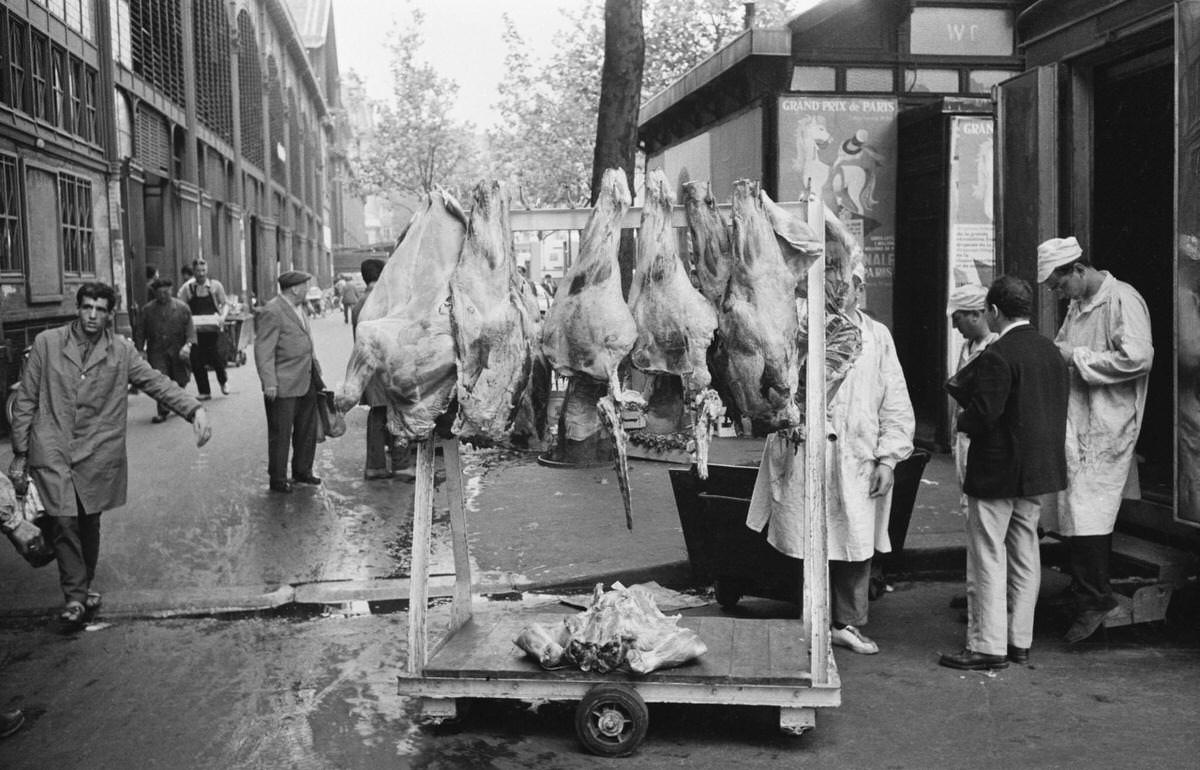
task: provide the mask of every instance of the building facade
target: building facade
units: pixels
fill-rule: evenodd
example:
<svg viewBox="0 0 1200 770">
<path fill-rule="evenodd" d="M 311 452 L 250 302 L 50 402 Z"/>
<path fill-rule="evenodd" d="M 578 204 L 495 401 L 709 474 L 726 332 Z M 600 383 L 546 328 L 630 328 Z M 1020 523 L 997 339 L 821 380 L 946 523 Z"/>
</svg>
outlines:
<svg viewBox="0 0 1200 770">
<path fill-rule="evenodd" d="M 341 177 L 334 116 L 341 106 L 331 0 L 7 0 L 0 5 L 0 40 L 5 64 L 0 95 L 0 317 L 9 349 L 20 350 L 39 331 L 72 316 L 75 286 L 86 280 L 108 280 L 120 289 L 125 309 L 145 302 L 147 266 L 179 281 L 181 268 L 202 257 L 231 294 L 264 301 L 273 295 L 278 272 L 298 268 L 313 273 L 325 287 L 331 283 L 331 250 L 342 234 L 341 186 L 328 180 Z"/>
</svg>

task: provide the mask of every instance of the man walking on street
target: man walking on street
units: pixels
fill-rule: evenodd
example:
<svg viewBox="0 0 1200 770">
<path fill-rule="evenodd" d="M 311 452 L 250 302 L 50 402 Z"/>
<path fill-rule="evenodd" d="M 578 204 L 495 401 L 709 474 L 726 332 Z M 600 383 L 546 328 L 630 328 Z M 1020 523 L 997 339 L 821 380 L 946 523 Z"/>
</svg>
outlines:
<svg viewBox="0 0 1200 770">
<path fill-rule="evenodd" d="M 351 323 L 351 312 L 361 303 L 359 291 L 355 283 L 348 276 L 344 281 L 340 294 L 344 319 L 345 323 Z"/>
<path fill-rule="evenodd" d="M 53 547 L 58 563 L 60 582 L 66 603 L 60 618 L 70 627 L 77 627 L 99 609 L 101 597 L 92 587 L 99 551 L 101 513 L 125 504 L 127 491 L 127 460 L 125 442 L 127 423 L 127 388 L 132 384 L 193 423 L 198 446 L 203 446 L 212 436 L 206 413 L 198 401 L 142 359 L 130 341 L 107 328 L 116 304 L 115 290 L 103 283 L 93 282 L 82 284 L 77 293 L 77 320 L 38 335 L 32 347 L 15 404 L 11 435 L 14 457 L 7 473 L 19 495 L 27 490 L 27 474 L 36 485 L 48 514 L 54 517 Z"/>
<path fill-rule="evenodd" d="M 208 277 L 208 264 L 203 260 L 196 260 L 193 264 L 193 277 L 180 287 L 178 297 L 187 304 L 193 316 L 196 327 L 197 340 L 190 353 L 190 364 L 194 374 L 200 400 L 209 400 L 211 396 L 207 367 L 213 368 L 222 393 L 228 395 L 226 363 L 219 351 L 218 342 L 228 309 L 226 294 L 220 282 Z"/>
<path fill-rule="evenodd" d="M 145 305 L 139 315 L 135 338 L 139 351 L 144 351 L 147 360 L 152 367 L 165 375 L 182 388 L 186 387 L 190 375 L 188 365 L 190 351 L 196 342 L 196 333 L 191 312 L 187 305 L 172 296 L 173 282 L 168 278 L 157 278 L 151 282 L 152 300 Z M 159 401 L 157 415 L 151 420 L 155 423 L 163 423 L 171 413 L 168 407 Z"/>
<path fill-rule="evenodd" d="M 971 438 L 964 487 L 967 497 L 967 584 L 968 624 L 966 644 L 961 653 L 941 655 L 940 665 L 962 670 L 997 669 L 1028 661 L 1041 574 L 1038 528 L 1040 496 L 1066 488 L 1065 430 L 1069 375 L 1053 343 L 1038 333 L 1028 321 L 1032 311 L 1032 290 L 1026 281 L 1004 275 L 993 283 L 987 294 L 989 324 L 1000 336 L 970 365 L 972 373 L 957 396 L 964 407 L 957 426 Z"/>
<path fill-rule="evenodd" d="M 319 485 L 322 479 L 312 474 L 318 426 L 317 393 L 323 388 L 319 364 L 315 357 L 308 317 L 303 306 L 311 275 L 298 271 L 288 271 L 278 277 L 279 294 L 267 303 L 256 316 L 255 359 L 263 390 L 268 426 L 268 470 L 270 491 L 288 493 L 293 490 L 287 474 L 290 443 L 292 479 L 299 483 Z"/>
<path fill-rule="evenodd" d="M 1140 498 L 1135 453 L 1145 410 L 1149 377 L 1154 354 L 1149 313 L 1144 299 L 1133 287 L 1092 266 L 1074 237 L 1049 239 L 1038 247 L 1039 281 L 1070 302 L 1067 315 L 1054 341 L 1070 370 L 1070 393 L 1066 438 L 1068 488 L 1058 501 L 1058 532 L 1067 538 L 1076 617 L 1064 640 L 1074 644 L 1092 635 L 1117 604 L 1108 578 L 1112 535 L 1122 498 Z"/>
</svg>

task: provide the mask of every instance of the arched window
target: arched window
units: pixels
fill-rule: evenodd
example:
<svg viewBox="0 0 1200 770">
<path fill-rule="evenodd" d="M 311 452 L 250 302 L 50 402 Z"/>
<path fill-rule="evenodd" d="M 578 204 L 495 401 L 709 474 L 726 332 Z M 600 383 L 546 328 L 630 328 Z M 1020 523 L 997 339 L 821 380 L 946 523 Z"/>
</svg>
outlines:
<svg viewBox="0 0 1200 770">
<path fill-rule="evenodd" d="M 284 105 L 279 73 L 273 56 L 268 58 L 268 97 L 269 145 L 268 150 L 271 160 L 270 165 L 272 179 L 280 184 L 286 184 L 286 165 L 279 151 L 283 148 L 284 134 Z"/>
<path fill-rule="evenodd" d="M 233 142 L 230 36 L 229 24 L 220 0 L 195 0 L 195 18 L 194 31 L 197 113 L 200 122 L 229 142 Z"/>
<path fill-rule="evenodd" d="M 239 115 L 243 156 L 251 163 L 265 170 L 262 110 L 263 89 L 262 82 L 262 70 L 259 56 L 255 29 L 248 13 L 243 9 L 238 15 Z"/>
</svg>

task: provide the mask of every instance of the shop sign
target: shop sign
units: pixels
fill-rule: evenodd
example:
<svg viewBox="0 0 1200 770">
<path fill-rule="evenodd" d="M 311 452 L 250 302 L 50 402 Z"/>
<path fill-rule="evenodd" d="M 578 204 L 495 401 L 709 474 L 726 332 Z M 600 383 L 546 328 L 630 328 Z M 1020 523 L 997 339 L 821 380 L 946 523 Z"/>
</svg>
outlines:
<svg viewBox="0 0 1200 770">
<path fill-rule="evenodd" d="M 911 14 L 910 53 L 924 55 L 961 56 L 1012 56 L 1014 51 L 1013 17 L 1011 11 L 999 9 L 957 8 L 915 8 Z"/>
<path fill-rule="evenodd" d="M 843 98 L 826 95 L 790 95 L 779 98 L 779 177 L 778 194 L 782 201 L 798 200 L 809 185 L 862 243 L 867 274 L 866 306 L 879 321 L 892 326 L 895 231 L 898 103 L 895 98 Z"/>
</svg>

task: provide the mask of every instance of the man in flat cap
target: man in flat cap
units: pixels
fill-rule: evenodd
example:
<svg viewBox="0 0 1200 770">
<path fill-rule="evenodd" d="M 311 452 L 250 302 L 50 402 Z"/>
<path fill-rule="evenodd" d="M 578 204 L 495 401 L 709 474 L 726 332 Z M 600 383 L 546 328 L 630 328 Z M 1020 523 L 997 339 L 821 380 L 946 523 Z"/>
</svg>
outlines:
<svg viewBox="0 0 1200 770">
<path fill-rule="evenodd" d="M 1143 419 L 1153 355 L 1150 318 L 1145 301 L 1133 287 L 1092 266 L 1074 237 L 1049 239 L 1038 247 L 1038 278 L 1057 294 L 1070 300 L 1068 312 L 1054 341 L 1072 373 L 1066 439 L 1069 484 L 1058 503 L 1058 530 L 1068 541 L 1076 619 L 1066 636 L 1067 643 L 1081 642 L 1097 630 L 1116 603 L 1109 581 L 1109 562 L 1112 534 L 1122 498 L 1140 498 L 1134 454 Z"/>
<path fill-rule="evenodd" d="M 290 494 L 293 484 L 288 478 L 289 442 L 291 446 L 291 477 L 295 482 L 319 486 L 321 479 L 312 474 L 318 426 L 317 403 L 318 391 L 323 388 L 319 364 L 315 356 L 308 317 L 303 306 L 311 276 L 301 271 L 288 271 L 278 277 L 280 292 L 256 315 L 255 360 L 263 389 L 268 427 L 268 470 L 270 491 Z"/>
</svg>

